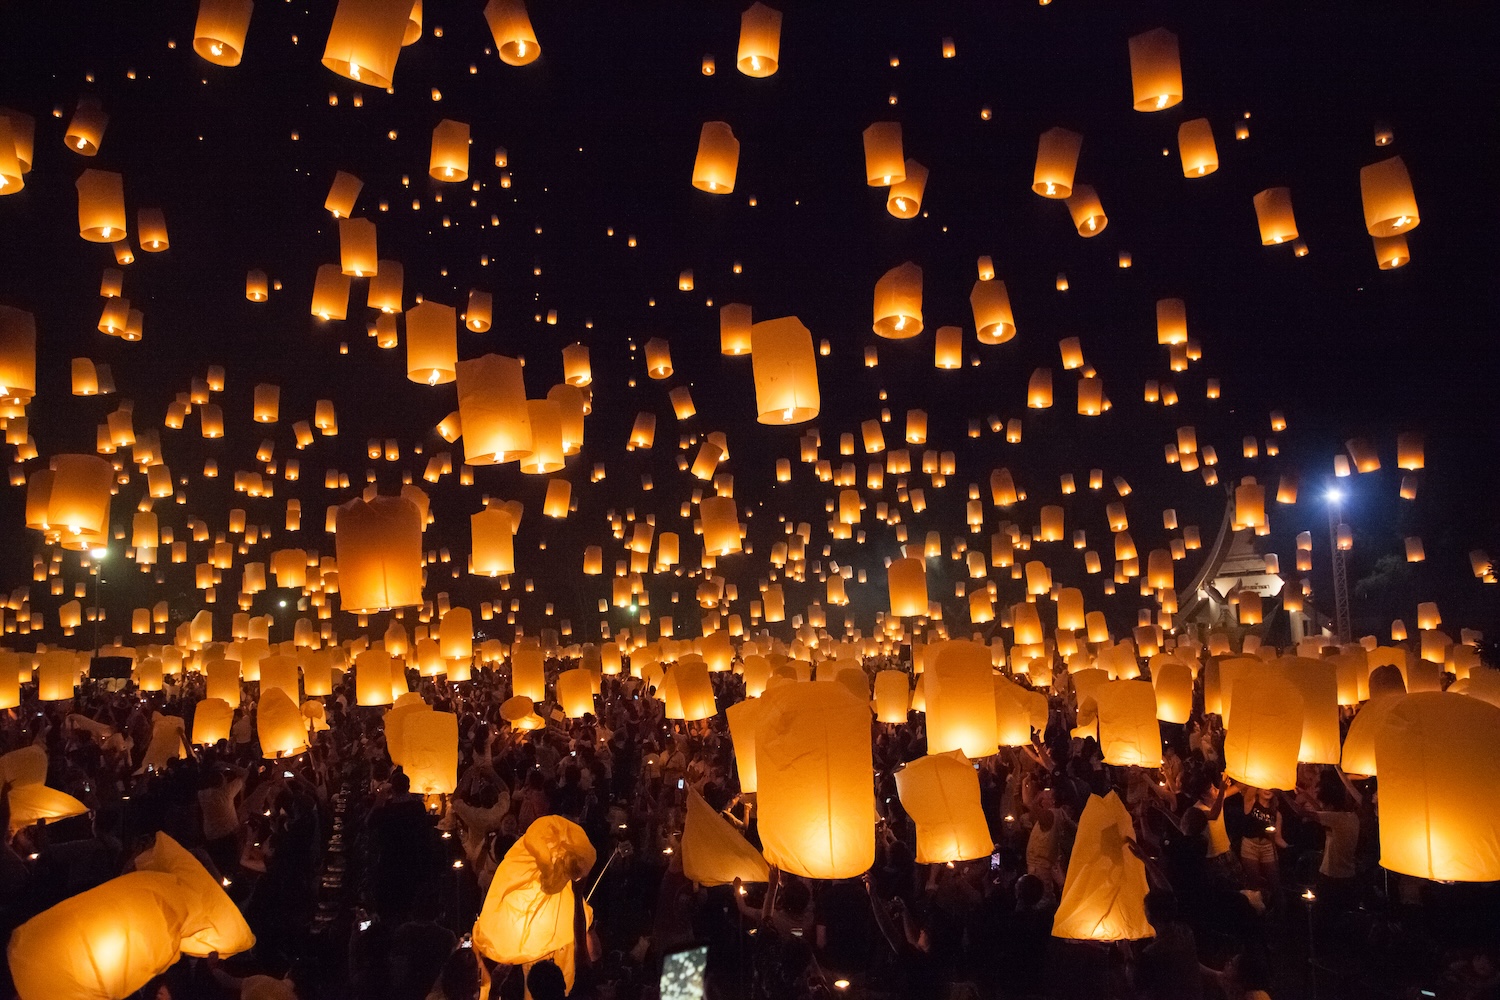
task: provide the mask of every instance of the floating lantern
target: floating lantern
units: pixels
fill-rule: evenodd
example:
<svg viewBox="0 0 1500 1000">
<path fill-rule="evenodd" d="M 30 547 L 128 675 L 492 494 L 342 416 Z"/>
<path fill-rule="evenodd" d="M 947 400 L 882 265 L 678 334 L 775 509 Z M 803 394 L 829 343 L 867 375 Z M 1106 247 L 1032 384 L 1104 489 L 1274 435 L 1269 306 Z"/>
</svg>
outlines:
<svg viewBox="0 0 1500 1000">
<path fill-rule="evenodd" d="M 512 66 L 525 66 L 539 57 L 540 49 L 523 0 L 490 0 L 483 12 L 489 25 L 502 62 Z"/>
<path fill-rule="evenodd" d="M 78 200 L 79 234 L 86 241 L 100 243 L 113 243 L 123 240 L 127 236 L 122 174 L 89 168 L 84 171 L 75 182 Z"/>
<path fill-rule="evenodd" d="M 810 331 L 795 317 L 784 317 L 753 324 L 751 328 L 751 352 L 759 423 L 767 424 L 794 424 L 814 419 L 820 411 L 820 398 L 815 357 Z"/>
<path fill-rule="evenodd" d="M 971 760 L 993 755 L 998 749 L 993 686 L 989 650 L 978 643 L 965 640 L 955 640 L 932 646 L 928 668 L 924 673 L 929 753 L 960 751 Z"/>
<path fill-rule="evenodd" d="M 408 380 L 431 386 L 455 381 L 457 360 L 457 321 L 455 308 L 430 301 L 421 302 L 406 313 Z M 471 429 L 465 420 L 465 432 Z"/>
<path fill-rule="evenodd" d="M 1062 128 L 1052 128 L 1040 135 L 1032 189 L 1036 193 L 1051 199 L 1066 199 L 1072 194 L 1075 170 L 1083 136 Z"/>
<path fill-rule="evenodd" d="M 889 339 L 905 339 L 917 336 L 923 331 L 922 312 L 922 268 L 909 261 L 886 272 L 876 283 L 874 294 L 874 333 Z"/>
<path fill-rule="evenodd" d="M 692 187 L 715 194 L 728 194 L 734 192 L 739 156 L 739 142 L 728 123 L 720 121 L 705 122 L 701 129 L 698 148 L 692 175 Z"/>
<path fill-rule="evenodd" d="M 393 84 L 394 71 L 405 36 L 412 4 L 410 0 L 339 0 L 321 61 L 325 67 L 356 82 L 379 88 L 390 88 Z"/>
<path fill-rule="evenodd" d="M 443 118 L 433 129 L 431 140 L 429 175 L 438 181 L 449 182 L 459 182 L 468 179 L 469 169 L 470 126 L 466 123 Z"/>
<path fill-rule="evenodd" d="M 971 289 L 970 300 L 977 332 L 977 339 L 981 344 L 994 345 L 1007 342 L 1015 336 L 1016 328 L 1005 282 L 997 280 L 980 280 Z"/>
<path fill-rule="evenodd" d="M 1401 157 L 1397 156 L 1360 168 L 1360 185 L 1367 232 L 1377 239 L 1402 235 L 1416 228 L 1419 223 L 1419 216 L 1408 172 Z"/>
<path fill-rule="evenodd" d="M 757 2 L 742 13 L 736 66 L 742 74 L 755 78 L 764 78 L 772 75 L 778 70 L 780 32 L 782 16 L 780 12 Z"/>
<path fill-rule="evenodd" d="M 890 612 L 893 617 L 914 617 L 927 615 L 928 603 L 924 563 L 920 558 L 906 557 L 892 560 L 888 569 Z"/>
<path fill-rule="evenodd" d="M 868 185 L 889 187 L 906 179 L 901 127 L 899 122 L 875 122 L 863 131 L 863 140 Z"/>
<path fill-rule="evenodd" d="M 1143 112 L 1159 111 L 1179 104 L 1184 94 L 1177 36 L 1163 27 L 1129 37 L 1128 44 L 1133 90 L 1133 109 Z"/>
<path fill-rule="evenodd" d="M 904 179 L 891 185 L 887 199 L 887 209 L 890 214 L 901 219 L 910 219 L 916 217 L 920 210 L 929 172 L 927 168 L 912 158 L 904 161 Z"/>
<path fill-rule="evenodd" d="M 1183 122 L 1178 129 L 1179 152 L 1184 176 L 1188 178 L 1203 177 L 1216 171 L 1220 165 L 1217 150 L 1208 118 L 1199 118 Z"/>
<path fill-rule="evenodd" d="M 1260 230 L 1262 245 L 1274 245 L 1298 238 L 1298 232 L 1292 208 L 1290 189 L 1286 187 L 1276 187 L 1264 190 L 1254 196 L 1253 201 Z"/>
<path fill-rule="evenodd" d="M 1072 191 L 1066 202 L 1079 235 L 1085 238 L 1090 238 L 1099 234 L 1106 228 L 1108 221 L 1096 192 L 1091 185 L 1079 184 Z"/>
<path fill-rule="evenodd" d="M 422 514 L 416 503 L 405 497 L 374 497 L 368 500 L 357 498 L 338 507 L 336 545 L 341 603 L 345 611 L 362 614 L 422 603 Z"/>
<path fill-rule="evenodd" d="M 894 773 L 901 805 L 916 825 L 916 860 L 918 864 L 939 864 L 972 860 L 989 855 L 994 846 L 981 805 L 978 775 L 971 763 L 961 752 L 931 753 L 908 763 Z"/>
<path fill-rule="evenodd" d="M 1235 780 L 1256 788 L 1290 790 L 1296 788 L 1296 765 L 1302 741 L 1304 710 L 1302 695 L 1293 682 L 1256 666 L 1235 679 L 1226 699 L 1231 701 L 1232 715 L 1226 718 L 1227 734 L 1225 744 L 1226 773 Z"/>
</svg>

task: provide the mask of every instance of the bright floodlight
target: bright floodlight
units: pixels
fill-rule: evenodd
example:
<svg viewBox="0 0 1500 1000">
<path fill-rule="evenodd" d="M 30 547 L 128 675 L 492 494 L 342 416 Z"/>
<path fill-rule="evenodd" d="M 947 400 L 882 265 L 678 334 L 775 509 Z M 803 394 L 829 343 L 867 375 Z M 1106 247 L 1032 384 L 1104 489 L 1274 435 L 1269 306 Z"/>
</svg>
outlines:
<svg viewBox="0 0 1500 1000">
<path fill-rule="evenodd" d="M 106 557 L 109 549 L 102 547 L 91 549 L 91 556 L 97 560 L 101 560 Z"/>
<path fill-rule="evenodd" d="M 1341 489 L 1335 487 L 1327 490 L 1325 494 L 1325 499 L 1331 503 L 1339 503 L 1343 498 L 1343 493 Z"/>
</svg>

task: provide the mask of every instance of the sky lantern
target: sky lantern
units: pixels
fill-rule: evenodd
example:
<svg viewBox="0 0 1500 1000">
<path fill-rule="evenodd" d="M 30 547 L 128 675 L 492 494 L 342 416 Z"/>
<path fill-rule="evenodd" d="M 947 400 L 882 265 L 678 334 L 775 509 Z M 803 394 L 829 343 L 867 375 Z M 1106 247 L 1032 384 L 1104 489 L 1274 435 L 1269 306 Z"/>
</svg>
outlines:
<svg viewBox="0 0 1500 1000">
<path fill-rule="evenodd" d="M 338 0 L 321 63 L 335 73 L 371 87 L 390 88 L 406 31 L 412 0 Z"/>
<path fill-rule="evenodd" d="M 753 795 L 758 789 L 758 773 L 756 763 L 755 743 L 756 729 L 767 710 L 769 704 L 757 694 L 730 706 L 726 711 L 726 718 L 729 725 L 736 769 L 742 791 Z M 903 712 L 902 721 L 906 718 Z"/>
<path fill-rule="evenodd" d="M 1183 87 L 1177 35 L 1164 28 L 1158 28 L 1130 37 L 1128 42 L 1133 91 L 1133 108 L 1142 112 L 1160 111 L 1180 103 L 1183 95 Z"/>
<path fill-rule="evenodd" d="M 645 361 L 649 377 L 655 380 L 662 380 L 670 377 L 673 372 L 673 367 L 669 343 L 665 338 L 653 337 L 648 340 L 644 346 Z"/>
<path fill-rule="evenodd" d="M 1292 206 L 1290 189 L 1286 187 L 1274 187 L 1263 190 L 1254 196 L 1253 201 L 1261 236 L 1262 245 L 1277 245 L 1297 238 L 1298 232 Z"/>
<path fill-rule="evenodd" d="M 734 191 L 739 157 L 739 142 L 728 123 L 721 121 L 709 121 L 702 126 L 692 176 L 692 187 L 713 194 L 730 194 Z"/>
<path fill-rule="evenodd" d="M 1138 680 L 1117 680 L 1104 683 L 1094 692 L 1099 724 L 1098 736 L 1105 763 L 1118 766 L 1138 766 L 1152 768 L 1161 766 L 1161 738 L 1157 717 L 1157 705 L 1155 691 L 1149 682 Z"/>
<path fill-rule="evenodd" d="M 1186 344 L 1188 340 L 1188 332 L 1185 301 L 1179 298 L 1167 298 L 1156 301 L 1157 343 L 1161 345 L 1169 345 Z"/>
<path fill-rule="evenodd" d="M 446 384 L 455 380 L 457 359 L 456 312 L 455 308 L 427 300 L 418 304 L 406 313 L 407 355 L 408 380 L 428 385 Z"/>
<path fill-rule="evenodd" d="M 376 245 L 376 227 L 369 219 L 342 218 L 338 220 L 340 239 L 341 272 L 352 277 L 363 277 L 375 274 L 378 267 L 378 255 Z M 143 222 L 142 236 L 144 240 L 145 232 Z"/>
<path fill-rule="evenodd" d="M 801 423 L 816 418 L 821 407 L 815 355 L 810 332 L 796 317 L 789 316 L 753 324 L 750 330 L 751 356 L 755 387 L 758 422 L 765 424 L 786 424 Z"/>
<path fill-rule="evenodd" d="M 1436 881 L 1489 882 L 1500 880 L 1500 806 L 1493 792 L 1500 777 L 1500 756 L 1493 737 L 1500 725 L 1500 709 L 1478 698 L 1434 691 L 1393 698 L 1386 718 L 1373 737 L 1379 776 L 1381 867 L 1399 873 Z"/>
<path fill-rule="evenodd" d="M 25 171 L 17 151 L 17 143 L 11 118 L 0 112 L 0 195 L 14 194 L 23 189 Z"/>
<path fill-rule="evenodd" d="M 1065 939 L 1100 941 L 1136 940 L 1156 936 L 1146 916 L 1144 903 L 1149 887 L 1144 862 L 1132 852 L 1127 840 L 1136 838 L 1131 815 L 1113 791 L 1103 797 L 1091 794 L 1080 817 L 1063 889 L 1053 921 L 1052 936 Z"/>
<path fill-rule="evenodd" d="M 1039 141 L 1032 190 L 1043 197 L 1055 199 L 1066 199 L 1072 194 L 1075 170 L 1083 136 L 1064 128 L 1056 127 L 1041 134 Z"/>
<path fill-rule="evenodd" d="M 990 854 L 994 846 L 981 805 L 978 774 L 968 759 L 959 751 L 932 753 L 908 763 L 895 771 L 895 779 L 902 806 L 916 825 L 916 860 L 918 864 L 937 864 L 973 860 Z"/>
<path fill-rule="evenodd" d="M 219 742 L 230 738 L 233 719 L 233 706 L 227 701 L 217 698 L 205 698 L 197 703 L 195 707 L 191 742 L 198 746 L 211 746 Z"/>
<path fill-rule="evenodd" d="M 919 214 L 929 172 L 927 168 L 912 158 L 904 161 L 904 179 L 890 185 L 887 200 L 887 210 L 892 216 L 902 219 L 913 219 Z"/>
<path fill-rule="evenodd" d="M 24 405 L 33 398 L 36 387 L 36 329 L 34 316 L 29 312 L 0 303 L 0 402 Z"/>
<path fill-rule="evenodd" d="M 1396 156 L 1361 168 L 1360 173 L 1360 185 L 1366 226 L 1369 234 L 1377 239 L 1401 236 L 1416 228 L 1420 220 L 1409 175 L 1401 156 Z"/>
<path fill-rule="evenodd" d="M 424 795 L 452 794 L 456 789 L 458 773 L 458 719 L 454 713 L 428 710 L 414 712 L 404 717 L 401 726 L 401 766 L 411 781 L 411 791 Z"/>
<path fill-rule="evenodd" d="M 889 339 L 905 339 L 917 336 L 923 330 L 922 311 L 922 268 L 909 261 L 887 271 L 876 283 L 874 294 L 874 333 Z"/>
<path fill-rule="evenodd" d="M 575 883 L 590 872 L 598 860 L 583 828 L 558 815 L 539 816 L 510 848 L 498 866 L 473 929 L 473 947 L 489 960 L 508 965 L 527 965 L 549 958 L 560 967 L 568 991 L 573 987 L 575 963 Z M 585 901 L 585 928 L 592 921 L 592 912 Z"/>
<path fill-rule="evenodd" d="M 460 182 L 468 179 L 469 169 L 470 126 L 466 123 L 443 118 L 432 130 L 429 175 L 436 180 L 444 182 Z"/>
<path fill-rule="evenodd" d="M 863 143 L 866 163 L 867 185 L 877 187 L 889 187 L 906 179 L 901 126 L 899 122 L 882 121 L 872 124 L 863 131 Z"/>
<path fill-rule="evenodd" d="M 592 375 L 588 347 L 580 343 L 574 343 L 563 348 L 564 379 L 568 384 L 578 387 L 585 387 L 592 383 Z"/>
<path fill-rule="evenodd" d="M 936 645 L 924 675 L 929 753 L 960 751 L 971 760 L 993 755 L 998 748 L 992 675 L 989 650 L 978 643 L 966 640 L 953 640 Z"/>
<path fill-rule="evenodd" d="M 934 367 L 945 370 L 954 370 L 962 367 L 962 328 L 957 326 L 944 326 L 938 328 L 935 338 L 934 349 Z"/>
<path fill-rule="evenodd" d="M 52 459 L 50 491 L 47 496 L 46 523 L 50 530 L 61 532 L 60 544 L 65 548 L 79 550 L 91 548 L 104 542 L 108 525 L 110 498 L 114 475 L 113 469 L 105 459 L 91 455 L 62 454 Z"/>
<path fill-rule="evenodd" d="M 1202 177 L 1215 172 L 1219 166 L 1218 153 L 1209 121 L 1204 117 L 1183 122 L 1178 129 L 1179 152 L 1184 176 L 1188 178 Z"/>
<path fill-rule="evenodd" d="M 1304 707 L 1301 693 L 1291 681 L 1261 666 L 1257 666 L 1235 679 L 1228 696 L 1233 711 L 1226 719 L 1227 733 L 1224 750 L 1227 774 L 1236 781 L 1258 788 L 1289 790 L 1296 788 L 1296 765 L 1302 742 Z"/>
<path fill-rule="evenodd" d="M 297 755 L 308 750 L 308 734 L 298 705 L 288 693 L 279 687 L 262 690 L 257 707 L 257 730 L 263 756 L 276 759 Z"/>
<path fill-rule="evenodd" d="M 873 693 L 876 716 L 876 721 L 889 724 L 900 724 L 906 722 L 910 703 L 910 679 L 904 670 L 887 669 L 877 672 L 874 679 Z"/>
<path fill-rule="evenodd" d="M 529 474 L 550 474 L 561 470 L 564 466 L 564 454 L 561 406 L 558 401 L 551 399 L 527 400 L 527 415 L 531 431 L 532 445 L 530 452 L 519 459 L 521 472 Z"/>
<path fill-rule="evenodd" d="M 340 506 L 335 535 L 341 602 L 344 611 L 366 613 L 422 603 L 422 515 L 415 502 L 404 497 L 376 497 L 369 500 L 357 498 Z"/>
<path fill-rule="evenodd" d="M 345 218 L 351 216 L 357 198 L 363 186 L 363 182 L 358 177 L 343 171 L 336 171 L 330 190 L 325 200 L 324 207 L 336 218 Z"/>
<path fill-rule="evenodd" d="M 752 78 L 762 78 L 772 76 L 778 69 L 780 36 L 782 16 L 781 12 L 756 2 L 742 13 L 736 65 L 741 73 Z"/>
<path fill-rule="evenodd" d="M 523 0 L 489 0 L 484 9 L 484 15 L 489 25 L 502 62 L 512 66 L 524 66 L 536 60 L 540 54 L 540 49 Z"/>
<path fill-rule="evenodd" d="M 229 897 L 219 882 L 194 855 L 165 833 L 158 832 L 151 847 L 136 856 L 135 870 L 159 872 L 176 877 L 181 886 L 181 900 L 186 903 L 187 912 L 180 949 L 183 954 L 204 957 L 216 952 L 223 958 L 246 952 L 255 945 L 255 938 L 236 904 Z"/>
<path fill-rule="evenodd" d="M 720 557 L 741 551 L 741 541 L 737 510 L 733 497 L 704 497 L 700 507 L 705 553 L 714 557 Z"/>
<path fill-rule="evenodd" d="M 771 688 L 763 696 L 767 708 L 755 727 L 755 750 L 758 779 L 759 830 L 767 862 L 798 877 L 828 879 L 851 878 L 866 872 L 874 861 L 875 814 L 869 707 L 841 684 L 793 683 Z"/>
<path fill-rule="evenodd" d="M 928 606 L 925 567 L 922 559 L 914 556 L 893 559 L 888 569 L 890 612 L 893 617 L 914 617 L 927 615 Z"/>
<path fill-rule="evenodd" d="M 1028 381 L 1027 408 L 1040 409 L 1051 408 L 1053 399 L 1051 370 L 1047 368 L 1036 368 Z"/>
<path fill-rule="evenodd" d="M 1165 659 L 1152 663 L 1152 683 L 1155 689 L 1156 716 L 1159 721 L 1185 725 L 1191 716 L 1193 697 L 1193 675 L 1190 665 L 1175 659 Z"/>
<path fill-rule="evenodd" d="M 194 51 L 201 57 L 214 64 L 227 67 L 238 66 L 241 60 L 253 8 L 253 0 L 200 0 L 193 41 Z"/>
<path fill-rule="evenodd" d="M 480 358 L 457 362 L 456 371 L 460 421 L 462 425 L 466 464 L 473 466 L 508 463 L 529 456 L 535 447 L 522 366 L 517 359 L 488 353 Z"/>
<path fill-rule="evenodd" d="M 97 155 L 102 142 L 102 137 L 110 118 L 98 100 L 90 95 L 79 98 L 74 114 L 65 133 L 64 142 L 69 149 L 78 154 L 91 157 Z"/>
<path fill-rule="evenodd" d="M 1095 190 L 1091 185 L 1079 184 L 1072 191 L 1066 202 L 1079 235 L 1085 238 L 1090 238 L 1099 234 L 1106 228 L 1108 220 Z"/>
<path fill-rule="evenodd" d="M 730 303 L 720 308 L 720 335 L 721 353 L 725 355 L 737 356 L 751 353 L 752 315 L 751 306 L 738 303 Z"/>
<path fill-rule="evenodd" d="M 60 902 L 27 921 L 12 933 L 7 951 L 11 976 L 21 1000 L 108 1000 L 129 997 L 178 961 L 182 950 L 184 925 L 189 915 L 190 899 L 180 878 L 157 871 L 134 871 L 110 880 Z"/>
<path fill-rule="evenodd" d="M 342 272 L 340 265 L 324 264 L 319 266 L 316 276 L 311 303 L 311 313 L 323 320 L 343 320 L 347 317 L 348 300 L 350 288 L 350 277 Z"/>
<path fill-rule="evenodd" d="M 115 243 L 127 237 L 122 174 L 90 168 L 84 171 L 75 182 L 78 198 L 79 234 L 86 241 L 100 243 Z"/>
<path fill-rule="evenodd" d="M 500 505 L 492 505 L 471 516 L 471 572 L 477 575 L 493 577 L 507 575 L 514 572 L 513 540 L 515 529 L 510 513 Z"/>
<path fill-rule="evenodd" d="M 1391 270 L 1404 266 L 1411 258 L 1406 236 L 1403 234 L 1386 237 L 1373 237 L 1372 242 L 1379 270 Z"/>
</svg>

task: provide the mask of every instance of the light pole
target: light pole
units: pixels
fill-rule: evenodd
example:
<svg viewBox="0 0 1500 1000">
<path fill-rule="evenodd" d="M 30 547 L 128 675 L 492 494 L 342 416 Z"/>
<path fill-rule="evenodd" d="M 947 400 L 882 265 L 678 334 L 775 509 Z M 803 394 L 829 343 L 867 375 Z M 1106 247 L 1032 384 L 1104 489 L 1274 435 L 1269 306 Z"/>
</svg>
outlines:
<svg viewBox="0 0 1500 1000">
<path fill-rule="evenodd" d="M 108 553 L 107 547 L 100 547 L 91 549 L 90 554 L 94 561 L 93 630 L 93 657 L 97 659 L 99 651 L 100 590 L 104 565 L 104 560 Z"/>
<path fill-rule="evenodd" d="M 1351 642 L 1350 610 L 1345 555 L 1339 544 L 1337 527 L 1342 523 L 1342 508 L 1343 492 L 1337 485 L 1327 488 L 1325 495 L 1328 505 L 1329 530 L 1335 610 L 1334 619 L 1336 637 L 1342 645 Z"/>
</svg>

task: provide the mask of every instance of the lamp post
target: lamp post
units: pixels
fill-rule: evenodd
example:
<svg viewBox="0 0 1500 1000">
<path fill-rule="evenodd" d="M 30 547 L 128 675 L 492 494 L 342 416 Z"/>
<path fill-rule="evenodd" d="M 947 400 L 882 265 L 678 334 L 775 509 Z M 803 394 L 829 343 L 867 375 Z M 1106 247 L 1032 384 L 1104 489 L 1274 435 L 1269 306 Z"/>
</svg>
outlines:
<svg viewBox="0 0 1500 1000">
<path fill-rule="evenodd" d="M 94 561 L 93 612 L 93 657 L 97 659 L 99 651 L 100 591 L 105 558 L 108 554 L 108 547 L 99 547 L 91 550 L 90 554 Z"/>
<path fill-rule="evenodd" d="M 1334 619 L 1336 636 L 1342 645 L 1351 642 L 1350 608 L 1347 581 L 1346 562 L 1343 550 L 1339 547 L 1337 529 L 1342 522 L 1342 502 L 1345 494 L 1338 486 L 1330 486 L 1325 494 L 1328 506 L 1329 529 L 1335 609 Z"/>
</svg>

